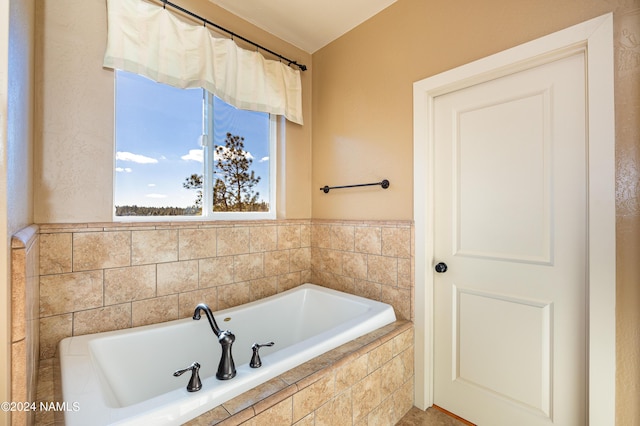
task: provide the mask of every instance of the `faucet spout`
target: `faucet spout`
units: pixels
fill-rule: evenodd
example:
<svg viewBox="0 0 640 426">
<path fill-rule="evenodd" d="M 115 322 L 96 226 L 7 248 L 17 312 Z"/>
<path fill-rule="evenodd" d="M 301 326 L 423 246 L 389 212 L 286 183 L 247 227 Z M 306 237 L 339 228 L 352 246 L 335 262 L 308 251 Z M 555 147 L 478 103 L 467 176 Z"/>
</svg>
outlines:
<svg viewBox="0 0 640 426">
<path fill-rule="evenodd" d="M 210 308 L 205 303 L 201 303 L 196 306 L 194 312 L 193 319 L 198 321 L 201 317 L 201 311 L 204 311 L 209 323 L 221 346 L 222 350 L 221 358 L 218 366 L 218 370 L 215 376 L 220 380 L 228 380 L 236 376 L 236 370 L 232 354 L 232 346 L 235 341 L 235 336 L 231 331 L 227 330 L 221 331 L 217 324 Z"/>
<path fill-rule="evenodd" d="M 221 332 L 221 331 L 216 322 L 211 310 L 207 304 L 201 303 L 196 306 L 194 312 L 193 319 L 198 321 L 201 317 L 200 311 L 204 311 L 206 316 L 213 331 L 218 338 Z"/>
</svg>

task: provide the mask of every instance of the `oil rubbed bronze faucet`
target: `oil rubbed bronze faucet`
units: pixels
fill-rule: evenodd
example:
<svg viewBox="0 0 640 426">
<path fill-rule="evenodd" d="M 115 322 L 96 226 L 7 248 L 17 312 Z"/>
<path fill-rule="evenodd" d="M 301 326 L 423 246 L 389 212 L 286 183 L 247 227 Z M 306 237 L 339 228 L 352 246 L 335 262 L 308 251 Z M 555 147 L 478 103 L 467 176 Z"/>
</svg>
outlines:
<svg viewBox="0 0 640 426">
<path fill-rule="evenodd" d="M 235 336 L 231 331 L 227 330 L 221 331 L 217 324 L 210 308 L 205 303 L 201 303 L 196 306 L 193 317 L 194 320 L 198 320 L 201 318 L 200 311 L 204 311 L 212 329 L 222 347 L 222 354 L 216 375 L 219 380 L 226 380 L 231 379 L 236 376 L 236 370 L 232 354 L 232 345 L 235 340 Z"/>
<path fill-rule="evenodd" d="M 184 369 L 175 371 L 173 374 L 176 378 L 187 371 L 191 371 L 192 373 L 191 377 L 187 385 L 186 389 L 190 392 L 194 392 L 198 391 L 202 388 L 202 384 L 199 375 L 200 364 L 194 361 L 190 366 Z"/>
</svg>

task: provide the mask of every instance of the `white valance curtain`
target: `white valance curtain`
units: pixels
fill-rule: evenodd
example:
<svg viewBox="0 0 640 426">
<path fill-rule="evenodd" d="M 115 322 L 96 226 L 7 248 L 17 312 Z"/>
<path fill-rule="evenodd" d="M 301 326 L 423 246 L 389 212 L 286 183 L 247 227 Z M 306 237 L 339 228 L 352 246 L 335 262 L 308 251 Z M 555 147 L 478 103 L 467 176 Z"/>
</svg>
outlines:
<svg viewBox="0 0 640 426">
<path fill-rule="evenodd" d="M 265 59 L 260 53 L 240 48 L 229 38 L 215 37 L 206 26 L 184 22 L 164 8 L 139 0 L 107 0 L 108 12 L 108 39 L 104 62 L 105 67 L 124 70 L 142 75 L 159 82 L 182 88 L 201 87 L 213 93 L 226 102 L 239 108 L 282 115 L 294 123 L 302 124 L 302 93 L 300 72 L 278 61 Z"/>
</svg>

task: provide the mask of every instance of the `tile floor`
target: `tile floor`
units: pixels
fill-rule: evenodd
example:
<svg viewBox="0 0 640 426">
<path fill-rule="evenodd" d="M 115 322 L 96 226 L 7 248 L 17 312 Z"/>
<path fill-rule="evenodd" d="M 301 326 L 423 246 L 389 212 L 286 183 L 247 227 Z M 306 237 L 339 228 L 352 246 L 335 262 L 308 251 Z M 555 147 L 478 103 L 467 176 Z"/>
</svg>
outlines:
<svg viewBox="0 0 640 426">
<path fill-rule="evenodd" d="M 413 407 L 395 426 L 466 426 L 464 423 L 434 408 L 430 408 L 425 411 L 423 411 L 415 407 Z"/>
</svg>

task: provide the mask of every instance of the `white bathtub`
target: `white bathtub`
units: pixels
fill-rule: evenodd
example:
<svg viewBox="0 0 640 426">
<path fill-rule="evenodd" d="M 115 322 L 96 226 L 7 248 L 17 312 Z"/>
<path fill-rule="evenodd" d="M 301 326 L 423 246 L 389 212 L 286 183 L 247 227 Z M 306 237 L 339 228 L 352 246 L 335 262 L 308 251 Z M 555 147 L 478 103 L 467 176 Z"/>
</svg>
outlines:
<svg viewBox="0 0 640 426">
<path fill-rule="evenodd" d="M 62 399 L 70 409 L 65 412 L 65 425 L 145 424 L 162 425 L 181 424 L 270 379 L 320 354 L 396 320 L 393 308 L 389 305 L 310 284 L 305 284 L 291 290 L 254 302 L 213 313 L 221 329 L 230 329 L 237 336 L 232 350 L 238 374 L 232 380 L 221 381 L 215 378 L 221 350 L 204 314 L 199 322 L 189 318 L 129 329 L 67 338 L 59 343 Z M 188 393 L 186 387 L 191 372 L 175 378 L 173 372 L 187 367 L 196 360 L 201 366 L 202 390 Z M 255 369 L 249 367 L 252 343 L 264 343 L 274 340 L 275 346 L 260 348 L 262 367 Z"/>
</svg>

